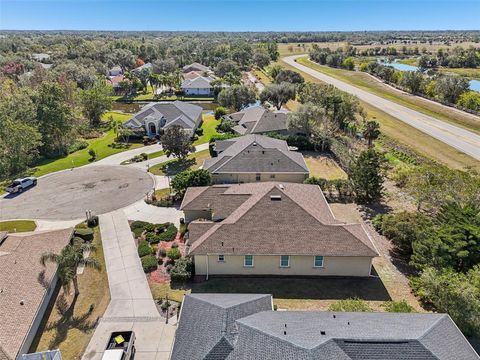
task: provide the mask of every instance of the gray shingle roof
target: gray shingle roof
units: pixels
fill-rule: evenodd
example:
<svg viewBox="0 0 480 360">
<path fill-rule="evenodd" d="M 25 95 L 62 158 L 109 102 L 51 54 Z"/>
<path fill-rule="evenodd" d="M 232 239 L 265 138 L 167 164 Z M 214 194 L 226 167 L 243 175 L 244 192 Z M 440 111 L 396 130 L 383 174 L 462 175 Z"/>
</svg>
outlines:
<svg viewBox="0 0 480 360">
<path fill-rule="evenodd" d="M 241 135 L 253 133 L 263 133 L 277 131 L 287 130 L 287 114 L 284 112 L 273 112 L 260 106 L 255 106 L 246 109 L 240 112 L 234 113 L 227 116 L 232 120 L 239 123 L 232 129 Z"/>
<path fill-rule="evenodd" d="M 290 311 L 272 311 L 270 295 L 222 294 L 192 294 L 186 296 L 182 306 L 182 311 L 175 341 L 172 359 L 255 360 L 435 360 L 476 360 L 480 359 L 448 315 L 444 314 L 371 313 Z"/>
<path fill-rule="evenodd" d="M 255 313 L 272 309 L 271 296 L 255 294 L 190 294 L 185 296 L 182 306 L 180 321 L 176 333 L 175 341 L 171 356 L 171 360 L 198 359 L 206 359 L 215 360 L 226 359 L 228 355 L 233 349 L 237 329 L 236 320 Z"/>
<path fill-rule="evenodd" d="M 182 82 L 181 88 L 184 89 L 211 89 L 212 87 L 211 83 L 211 79 L 201 76 L 200 76 L 193 79 L 187 79 Z"/>
<path fill-rule="evenodd" d="M 315 185 L 290 183 L 267 182 L 233 185 L 226 185 L 187 189 L 181 208 L 183 211 L 211 209 L 213 225 L 205 226 L 206 221 L 190 223 L 190 255 L 213 254 L 232 254 L 275 255 L 279 254 L 300 255 L 321 254 L 325 256 L 360 256 L 373 257 L 378 255 L 368 234 L 361 224 L 341 224 L 333 216 L 320 188 Z M 272 197 L 280 200 L 273 202 Z"/>
<path fill-rule="evenodd" d="M 225 149 L 216 157 L 205 160 L 203 168 L 213 173 L 243 173 L 247 172 L 256 173 L 274 172 L 283 173 L 300 173 L 309 174 L 309 170 L 301 153 L 289 150 L 286 142 L 281 140 L 259 135 L 251 134 L 236 138 L 227 140 L 226 142 L 218 141 L 219 149 Z"/>
<path fill-rule="evenodd" d="M 146 105 L 130 119 L 124 124 L 125 127 L 130 128 L 139 128 L 144 126 L 146 121 L 150 120 L 159 120 L 163 118 L 166 120 L 165 127 L 172 125 L 174 123 L 181 126 L 186 129 L 193 129 L 197 124 L 198 120 L 202 113 L 202 109 L 200 106 L 180 101 L 173 101 L 175 102 L 150 103 Z"/>
</svg>

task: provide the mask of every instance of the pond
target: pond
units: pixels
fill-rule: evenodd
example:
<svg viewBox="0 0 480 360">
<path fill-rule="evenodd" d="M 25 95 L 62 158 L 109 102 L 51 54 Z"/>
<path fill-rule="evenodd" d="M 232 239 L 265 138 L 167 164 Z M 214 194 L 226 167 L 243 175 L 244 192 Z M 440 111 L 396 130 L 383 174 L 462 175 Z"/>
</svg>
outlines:
<svg viewBox="0 0 480 360">
<path fill-rule="evenodd" d="M 480 80 L 472 80 L 468 83 L 470 83 L 470 87 L 469 85 L 470 90 L 477 91 L 475 92 L 480 92 Z"/>
<path fill-rule="evenodd" d="M 416 66 L 414 66 L 397 62 L 387 63 L 386 61 L 383 65 L 395 68 L 396 69 L 402 71 L 417 71 L 419 68 Z"/>
<path fill-rule="evenodd" d="M 392 67 L 400 71 L 416 71 L 420 69 L 416 66 L 414 66 L 397 62 L 395 61 L 396 62 L 386 63 L 388 62 L 380 63 L 386 66 Z M 470 80 L 469 83 L 469 89 L 473 91 L 480 92 L 480 80 Z"/>
</svg>

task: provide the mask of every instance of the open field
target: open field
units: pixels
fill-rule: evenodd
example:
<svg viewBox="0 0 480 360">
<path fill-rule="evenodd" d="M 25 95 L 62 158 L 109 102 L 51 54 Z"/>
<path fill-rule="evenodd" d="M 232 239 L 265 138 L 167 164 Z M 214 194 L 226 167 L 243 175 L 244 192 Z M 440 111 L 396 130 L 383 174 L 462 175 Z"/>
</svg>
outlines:
<svg viewBox="0 0 480 360">
<path fill-rule="evenodd" d="M 61 287 L 57 292 L 58 297 L 54 296 L 48 308 L 36 338 L 32 344 L 31 351 L 44 351 L 50 349 L 60 349 L 64 359 L 79 360 L 89 342 L 98 321 L 103 314 L 110 301 L 108 282 L 99 228 L 95 229 L 95 237 L 92 243 L 97 247 L 92 256 L 99 260 L 102 266 L 102 271 L 87 268 L 79 278 L 80 295 L 74 297 L 72 288 L 70 293 L 65 293 Z"/>
<path fill-rule="evenodd" d="M 418 44 L 405 44 L 401 43 L 389 44 L 358 45 L 345 42 L 323 42 L 319 43 L 315 43 L 321 48 L 328 48 L 335 50 L 350 45 L 355 47 L 360 50 L 363 50 L 371 48 L 380 47 L 384 48 L 391 47 L 401 50 L 403 46 L 410 48 L 418 47 L 420 50 L 425 48 L 429 51 L 435 52 L 440 48 L 444 49 L 453 48 L 457 46 L 467 48 L 471 46 L 480 47 L 480 43 L 471 42 L 457 43 L 453 43 L 449 45 L 438 43 L 428 44 L 430 43 Z M 281 56 L 292 55 L 308 52 L 314 43 L 310 42 L 304 43 L 282 43 L 278 44 L 278 49 Z"/>
<path fill-rule="evenodd" d="M 35 222 L 30 220 L 17 220 L 13 221 L 4 221 L 0 222 L 0 231 L 15 232 L 26 232 L 35 230 L 36 226 Z"/>
<path fill-rule="evenodd" d="M 447 145 L 440 141 L 387 114 L 379 109 L 369 105 L 361 101 L 361 103 L 367 113 L 367 119 L 374 119 L 380 123 L 382 133 L 389 137 L 406 145 L 424 157 L 434 160 L 456 169 L 472 168 L 480 170 L 480 163 L 473 158 L 464 154 L 452 147 Z M 320 83 L 321 81 L 289 65 L 280 61 L 277 63 L 285 68 L 293 70 L 302 74 L 306 81 L 316 83 Z M 289 110 L 295 110 L 299 102 L 289 102 Z"/>
<path fill-rule="evenodd" d="M 364 72 L 343 70 L 320 65 L 310 61 L 306 58 L 301 58 L 296 62 L 352 85 L 394 102 L 438 119 L 449 122 L 480 134 L 480 121 L 477 117 L 459 111 L 422 98 L 398 91 L 394 89 Z"/>
<path fill-rule="evenodd" d="M 80 150 L 61 158 L 45 160 L 35 167 L 34 172 L 34 176 L 41 176 L 53 172 L 81 166 L 91 163 L 90 156 L 87 152 L 91 149 L 95 150 L 97 155 L 96 160 L 99 160 L 111 155 L 131 149 L 137 148 L 143 146 L 143 144 L 133 143 L 127 145 L 115 142 L 115 135 L 113 130 L 108 130 L 104 135 L 98 138 L 87 140 L 89 146 L 85 149 Z M 111 116 L 115 119 L 125 121 L 129 119 L 132 115 L 113 112 L 107 112 L 103 118 L 107 119 Z"/>
</svg>

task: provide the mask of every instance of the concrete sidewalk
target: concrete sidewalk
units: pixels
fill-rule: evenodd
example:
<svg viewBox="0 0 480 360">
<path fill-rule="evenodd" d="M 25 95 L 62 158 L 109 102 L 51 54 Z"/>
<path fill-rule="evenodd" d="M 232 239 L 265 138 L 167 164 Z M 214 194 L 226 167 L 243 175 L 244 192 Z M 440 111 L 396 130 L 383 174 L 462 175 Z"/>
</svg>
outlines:
<svg viewBox="0 0 480 360">
<path fill-rule="evenodd" d="M 175 330 L 175 321 L 165 324 L 165 319 L 161 317 L 153 300 L 147 280 L 142 268 L 134 240 L 127 219 L 122 209 L 99 216 L 102 240 L 111 297 L 111 301 L 103 317 L 100 321 L 82 359 L 87 360 L 97 360 L 101 359 L 110 335 L 114 331 L 125 331 L 134 330 L 136 337 L 136 360 L 161 360 L 168 359 L 174 338 Z"/>
</svg>

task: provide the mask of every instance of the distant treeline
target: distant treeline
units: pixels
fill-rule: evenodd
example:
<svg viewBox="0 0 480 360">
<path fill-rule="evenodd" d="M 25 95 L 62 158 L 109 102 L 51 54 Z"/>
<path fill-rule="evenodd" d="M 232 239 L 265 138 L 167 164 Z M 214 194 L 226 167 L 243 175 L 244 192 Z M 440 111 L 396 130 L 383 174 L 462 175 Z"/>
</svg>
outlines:
<svg viewBox="0 0 480 360">
<path fill-rule="evenodd" d="M 373 31 L 343 32 L 220 32 L 166 31 L 45 31 L 27 31 L 5 30 L 0 31 L 0 35 L 8 37 L 14 36 L 40 38 L 47 41 L 53 38 L 72 37 L 70 36 L 89 38 L 153 38 L 166 39 L 179 37 L 201 39 L 218 39 L 223 41 L 228 40 L 241 39 L 258 42 L 274 41 L 280 43 L 329 42 L 349 42 L 353 44 L 372 44 L 376 43 L 385 44 L 401 43 L 406 44 L 447 43 L 474 42 L 480 42 L 480 31 Z"/>
</svg>

